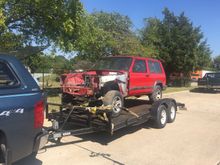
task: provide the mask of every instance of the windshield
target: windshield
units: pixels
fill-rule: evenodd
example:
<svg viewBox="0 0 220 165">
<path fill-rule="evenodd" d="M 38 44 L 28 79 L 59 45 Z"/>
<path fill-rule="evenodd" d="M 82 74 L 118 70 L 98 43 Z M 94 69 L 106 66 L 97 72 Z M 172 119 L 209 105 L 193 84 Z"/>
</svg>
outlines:
<svg viewBox="0 0 220 165">
<path fill-rule="evenodd" d="M 132 58 L 126 57 L 107 57 L 109 58 L 104 58 L 97 62 L 97 63 L 93 69 L 102 70 L 121 70 L 128 71 L 130 67 L 132 60 Z"/>
</svg>

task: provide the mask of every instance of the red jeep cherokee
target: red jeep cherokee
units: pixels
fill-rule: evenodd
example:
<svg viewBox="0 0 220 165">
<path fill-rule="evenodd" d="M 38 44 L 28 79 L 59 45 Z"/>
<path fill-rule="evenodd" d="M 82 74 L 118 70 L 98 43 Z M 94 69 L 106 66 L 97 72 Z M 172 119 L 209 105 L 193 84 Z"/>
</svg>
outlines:
<svg viewBox="0 0 220 165">
<path fill-rule="evenodd" d="M 83 102 L 91 102 L 101 100 L 104 105 L 113 105 L 113 114 L 116 115 L 120 113 L 121 108 L 117 107 L 124 107 L 124 98 L 130 96 L 135 96 L 148 95 L 151 102 L 162 98 L 162 91 L 166 86 L 166 76 L 162 65 L 160 61 L 153 59 L 149 58 L 126 56 L 112 56 L 101 59 L 95 66 L 94 69 L 83 72 L 77 72 L 61 75 L 62 97 L 62 102 L 66 104 L 70 103 L 74 105 L 79 104 Z"/>
</svg>

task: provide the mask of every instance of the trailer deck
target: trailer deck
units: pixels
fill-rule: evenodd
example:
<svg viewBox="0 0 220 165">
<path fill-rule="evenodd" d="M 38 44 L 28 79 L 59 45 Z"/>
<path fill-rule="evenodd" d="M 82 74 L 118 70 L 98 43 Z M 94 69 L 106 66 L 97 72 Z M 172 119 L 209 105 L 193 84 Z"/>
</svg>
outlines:
<svg viewBox="0 0 220 165">
<path fill-rule="evenodd" d="M 59 141 L 62 137 L 72 135 L 78 135 L 92 133 L 100 131 L 104 131 L 110 133 L 111 135 L 116 131 L 125 127 L 137 125 L 147 122 L 151 118 L 155 120 L 160 121 L 160 114 L 158 120 L 158 114 L 161 108 L 161 107 L 165 108 L 168 115 L 171 108 L 170 105 L 175 105 L 175 111 L 177 110 L 177 106 L 182 107 L 186 106 L 184 104 L 178 103 L 173 99 L 163 99 L 152 104 L 146 102 L 146 100 L 132 99 L 126 101 L 125 107 L 122 107 L 122 111 L 123 110 L 119 116 L 115 117 L 112 116 L 112 107 L 104 106 L 97 107 L 79 106 L 73 106 L 65 105 L 50 103 L 47 104 L 46 113 L 46 118 L 51 121 L 53 126 L 48 129 L 49 135 L 49 140 L 57 140 Z M 49 112 L 49 105 L 57 106 L 59 109 L 54 112 Z M 167 124 L 165 123 L 161 128 Z"/>
</svg>

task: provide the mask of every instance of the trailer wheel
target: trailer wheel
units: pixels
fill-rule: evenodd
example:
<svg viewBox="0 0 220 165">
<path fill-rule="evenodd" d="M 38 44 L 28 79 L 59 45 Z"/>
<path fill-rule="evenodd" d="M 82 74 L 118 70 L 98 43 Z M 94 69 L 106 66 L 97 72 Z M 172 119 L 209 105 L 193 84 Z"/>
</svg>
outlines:
<svg viewBox="0 0 220 165">
<path fill-rule="evenodd" d="M 158 108 L 157 113 L 157 117 L 155 122 L 156 122 L 157 129 L 158 128 L 164 128 L 166 126 L 167 120 L 167 109 L 165 105 L 161 104 Z"/>
<path fill-rule="evenodd" d="M 161 86 L 157 85 L 156 85 L 153 90 L 153 93 L 148 96 L 150 101 L 150 102 L 154 102 L 159 100 L 162 99 L 162 91 Z"/>
<path fill-rule="evenodd" d="M 168 109 L 167 122 L 169 123 L 173 123 L 175 121 L 177 108 L 176 105 L 172 100 L 170 103 L 170 105 Z"/>
<path fill-rule="evenodd" d="M 108 91 L 105 95 L 103 99 L 103 104 L 107 106 L 108 105 L 112 105 L 113 107 L 113 112 L 112 116 L 115 117 L 120 115 L 121 111 L 121 107 L 125 106 L 124 105 L 124 100 L 120 92 L 116 90 L 112 90 Z"/>
</svg>

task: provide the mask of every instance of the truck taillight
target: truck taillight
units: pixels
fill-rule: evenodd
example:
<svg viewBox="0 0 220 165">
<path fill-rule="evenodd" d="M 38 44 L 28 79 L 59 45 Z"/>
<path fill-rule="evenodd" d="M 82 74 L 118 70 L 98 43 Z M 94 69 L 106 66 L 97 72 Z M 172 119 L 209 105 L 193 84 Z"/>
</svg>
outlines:
<svg viewBox="0 0 220 165">
<path fill-rule="evenodd" d="M 34 128 L 39 128 L 43 127 L 44 117 L 44 105 L 43 101 L 40 101 L 36 103 L 34 109 Z"/>
</svg>

